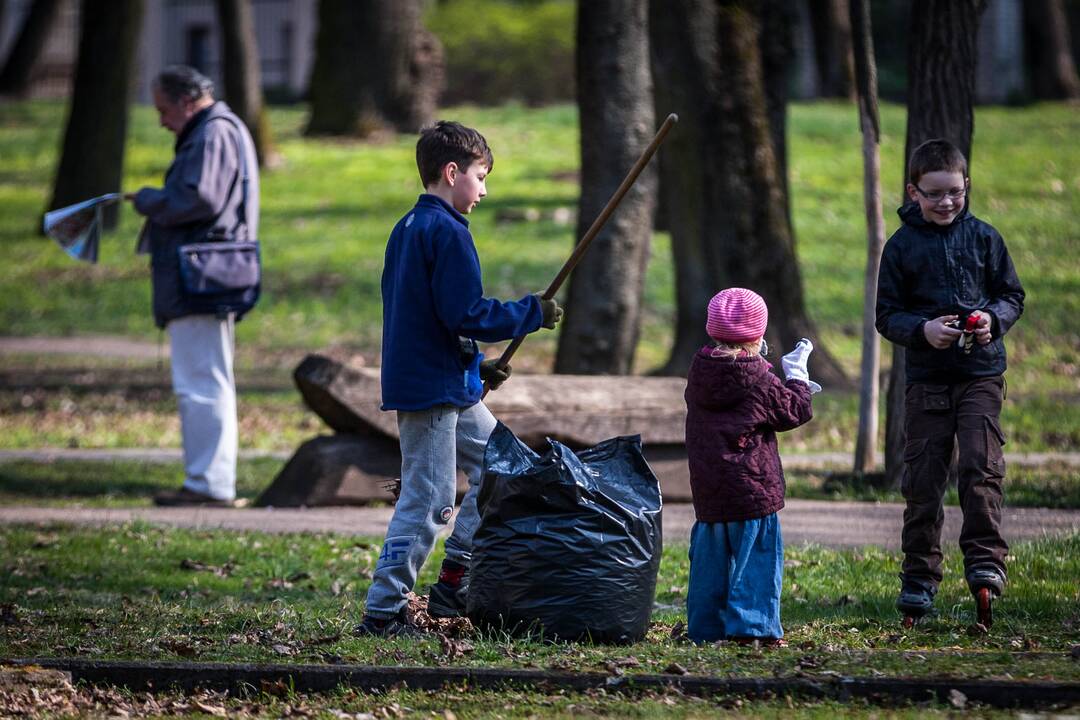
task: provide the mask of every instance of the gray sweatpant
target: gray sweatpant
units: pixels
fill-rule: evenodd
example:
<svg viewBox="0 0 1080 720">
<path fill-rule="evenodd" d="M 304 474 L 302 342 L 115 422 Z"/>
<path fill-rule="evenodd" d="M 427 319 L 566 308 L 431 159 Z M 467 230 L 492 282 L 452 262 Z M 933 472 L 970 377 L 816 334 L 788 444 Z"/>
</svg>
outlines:
<svg viewBox="0 0 1080 720">
<path fill-rule="evenodd" d="M 398 422 L 402 459 L 401 494 L 395 508 L 367 596 L 366 613 L 372 617 L 385 619 L 396 615 L 407 603 L 407 594 L 413 590 L 418 572 L 430 554 L 438 534 L 449 522 L 453 514 L 456 489 L 456 471 L 458 467 L 466 474 L 469 484 L 451 534 L 446 543 L 446 558 L 467 566 L 471 560 L 472 538 L 479 521 L 476 503 L 477 492 L 482 475 L 484 454 L 488 440 L 496 424 L 495 418 L 481 401 L 467 408 L 442 405 L 420 411 L 398 411 Z"/>
</svg>

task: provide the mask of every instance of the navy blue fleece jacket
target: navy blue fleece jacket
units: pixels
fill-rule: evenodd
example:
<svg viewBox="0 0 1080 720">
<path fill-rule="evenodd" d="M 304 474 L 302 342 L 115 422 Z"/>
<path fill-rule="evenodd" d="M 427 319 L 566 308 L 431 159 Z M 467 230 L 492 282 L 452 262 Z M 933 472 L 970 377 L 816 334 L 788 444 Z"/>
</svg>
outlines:
<svg viewBox="0 0 1080 720">
<path fill-rule="evenodd" d="M 481 357 L 474 341 L 499 342 L 538 330 L 543 319 L 539 299 L 531 294 L 515 302 L 503 302 L 483 297 L 480 263 L 466 218 L 441 199 L 431 194 L 422 194 L 412 210 L 397 223 L 388 240 L 382 277 L 383 319 L 382 361 L 382 405 L 384 410 L 423 410 L 443 403 L 465 408 L 480 400 L 482 389 L 478 370 Z"/>
</svg>

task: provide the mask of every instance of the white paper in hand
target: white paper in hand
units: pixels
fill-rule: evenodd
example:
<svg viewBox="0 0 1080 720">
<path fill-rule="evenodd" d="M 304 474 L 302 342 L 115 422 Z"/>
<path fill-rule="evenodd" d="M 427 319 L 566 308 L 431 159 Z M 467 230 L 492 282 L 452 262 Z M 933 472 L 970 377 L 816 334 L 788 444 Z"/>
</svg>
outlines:
<svg viewBox="0 0 1080 720">
<path fill-rule="evenodd" d="M 97 262 L 102 220 L 102 209 L 109 203 L 118 201 L 121 197 L 119 193 L 111 193 L 45 213 L 43 224 L 45 234 L 57 241 L 67 254 L 76 259 L 92 263 Z"/>
</svg>

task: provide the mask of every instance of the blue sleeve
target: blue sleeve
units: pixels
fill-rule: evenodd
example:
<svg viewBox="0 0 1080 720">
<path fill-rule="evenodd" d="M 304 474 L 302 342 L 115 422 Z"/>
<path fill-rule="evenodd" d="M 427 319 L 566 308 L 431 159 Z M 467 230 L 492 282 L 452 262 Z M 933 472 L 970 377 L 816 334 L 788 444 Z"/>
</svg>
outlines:
<svg viewBox="0 0 1080 720">
<path fill-rule="evenodd" d="M 517 301 L 504 302 L 483 297 L 479 259 L 470 235 L 466 232 L 446 229 L 434 237 L 434 262 L 432 274 L 432 291 L 435 302 L 435 308 L 440 320 L 452 333 L 484 342 L 496 342 L 522 336 L 539 329 L 542 321 L 542 313 L 538 297 L 528 295 Z"/>
</svg>

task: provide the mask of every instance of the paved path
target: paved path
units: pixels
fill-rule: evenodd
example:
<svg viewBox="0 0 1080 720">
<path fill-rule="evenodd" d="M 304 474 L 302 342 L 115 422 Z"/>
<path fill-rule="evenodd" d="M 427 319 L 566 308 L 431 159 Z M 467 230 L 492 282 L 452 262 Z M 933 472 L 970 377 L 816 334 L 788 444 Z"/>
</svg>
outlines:
<svg viewBox="0 0 1080 720">
<path fill-rule="evenodd" d="M 169 357 L 169 343 L 158 344 L 154 342 L 138 340 L 121 336 L 102 336 L 92 335 L 71 337 L 33 336 L 26 337 L 10 336 L 0 336 L 0 354 L 15 354 L 38 355 L 42 354 L 81 355 L 99 357 L 154 359 L 161 357 Z"/>
<path fill-rule="evenodd" d="M 104 462 L 124 460 L 158 463 L 179 463 L 182 457 L 180 448 L 36 448 L 32 449 L 0 449 L 0 463 L 16 460 L 28 460 L 36 462 L 69 461 L 99 461 Z M 849 469 L 852 461 L 852 455 L 842 452 L 794 453 L 781 452 L 784 469 Z M 1054 452 L 1050 453 L 1006 453 L 1006 460 L 1009 465 L 1036 467 L 1050 464 L 1065 465 L 1073 467 L 1080 466 L 1080 452 Z M 293 453 L 289 451 L 277 450 L 240 449 L 240 459 L 269 458 L 287 460 Z"/>
<path fill-rule="evenodd" d="M 191 528 L 216 528 L 273 532 L 331 532 L 372 536 L 383 536 L 393 508 L 326 507 L 301 509 L 273 508 L 222 509 L 212 508 L 93 508 L 0 506 L 0 524 L 58 522 L 99 525 L 141 520 L 162 525 Z M 785 543 L 791 545 L 811 543 L 829 547 L 856 547 L 872 545 L 898 550 L 903 506 L 898 504 L 796 500 L 792 499 L 781 513 Z M 1037 539 L 1046 536 L 1080 532 L 1080 511 L 1017 508 L 1007 510 L 1004 519 L 1004 534 L 1013 541 Z M 668 504 L 663 511 L 663 533 L 666 542 L 686 542 L 694 519 L 690 504 Z M 954 548 L 960 532 L 961 515 L 957 507 L 947 507 L 943 542 Z"/>
</svg>

